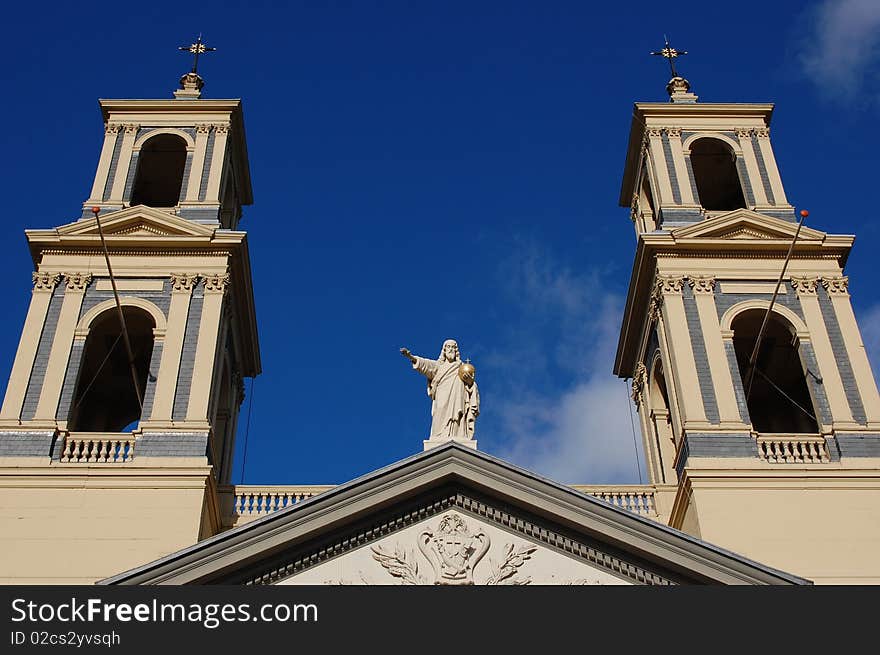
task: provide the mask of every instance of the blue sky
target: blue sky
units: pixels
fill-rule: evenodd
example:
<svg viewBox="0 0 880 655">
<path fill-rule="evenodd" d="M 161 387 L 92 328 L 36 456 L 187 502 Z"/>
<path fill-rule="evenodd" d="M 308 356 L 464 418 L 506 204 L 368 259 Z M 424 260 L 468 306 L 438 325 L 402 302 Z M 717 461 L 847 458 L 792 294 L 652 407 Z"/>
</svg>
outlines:
<svg viewBox="0 0 880 655">
<path fill-rule="evenodd" d="M 76 219 L 90 188 L 104 132 L 96 98 L 168 98 L 191 61 L 176 49 L 200 33 L 218 51 L 203 57 L 204 98 L 242 97 L 256 204 L 246 209 L 241 228 L 249 231 L 263 368 L 242 408 L 234 481 L 256 484 L 340 483 L 421 450 L 430 425 L 430 405 L 422 379 L 397 352 L 401 346 L 435 358 L 444 339 L 453 337 L 476 366 L 483 405 L 476 432 L 480 449 L 566 483 L 638 483 L 626 385 L 610 371 L 635 245 L 627 210 L 617 203 L 633 101 L 665 101 L 666 63 L 650 55 L 667 33 L 674 46 L 691 52 L 678 65 L 703 102 L 776 102 L 771 135 L 790 201 L 810 210 L 810 227 L 858 236 L 846 273 L 869 353 L 880 355 L 880 292 L 873 278 L 880 230 L 873 211 L 878 145 L 880 4 L 864 0 L 834 2 L 721 3 L 447 2 L 148 3 L 131 10 L 120 4 L 23 5 L 7 8 L 2 74 L 7 96 L 2 108 L 6 209 L 0 237 L 7 244 L 0 268 L 7 282 L 6 320 L 0 326 L 0 390 L 5 387 L 30 295 L 31 264 L 22 230 L 58 226 Z M 251 400 L 246 462 L 242 479 L 241 454 Z"/>
</svg>

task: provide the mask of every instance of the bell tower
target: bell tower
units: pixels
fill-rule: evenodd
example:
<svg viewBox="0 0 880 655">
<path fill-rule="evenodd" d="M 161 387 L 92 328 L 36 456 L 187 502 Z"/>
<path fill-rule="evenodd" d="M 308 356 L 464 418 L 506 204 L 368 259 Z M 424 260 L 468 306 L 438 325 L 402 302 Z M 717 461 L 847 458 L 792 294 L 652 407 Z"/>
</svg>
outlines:
<svg viewBox="0 0 880 655">
<path fill-rule="evenodd" d="M 104 139 L 91 192 L 73 221 L 54 228 L 25 230 L 34 265 L 31 300 L 0 414 L 0 481 L 4 496 L 0 525 L 6 564 L 0 565 L 0 582 L 37 583 L 45 579 L 90 582 L 180 549 L 220 530 L 218 487 L 230 481 L 237 418 L 244 393 L 243 379 L 261 371 L 246 232 L 236 230 L 244 207 L 252 201 L 241 101 L 201 99 L 202 78 L 194 70 L 183 77 L 173 99 L 99 100 L 104 122 Z M 22 563 L 40 563 L 39 569 L 27 570 Z M 122 324 L 132 348 L 129 359 Z"/>
<path fill-rule="evenodd" d="M 880 544 L 880 521 L 876 509 L 880 496 L 880 398 L 850 301 L 844 268 L 855 238 L 801 225 L 785 191 L 769 133 L 773 104 L 699 103 L 687 80 L 675 75 L 667 86 L 671 102 L 635 104 L 620 199 L 629 208 L 638 241 L 614 369 L 617 376 L 632 379 L 651 484 L 676 490 L 669 524 L 708 541 L 817 581 L 845 582 L 867 573 L 880 583 L 880 569 L 875 556 Z"/>
</svg>

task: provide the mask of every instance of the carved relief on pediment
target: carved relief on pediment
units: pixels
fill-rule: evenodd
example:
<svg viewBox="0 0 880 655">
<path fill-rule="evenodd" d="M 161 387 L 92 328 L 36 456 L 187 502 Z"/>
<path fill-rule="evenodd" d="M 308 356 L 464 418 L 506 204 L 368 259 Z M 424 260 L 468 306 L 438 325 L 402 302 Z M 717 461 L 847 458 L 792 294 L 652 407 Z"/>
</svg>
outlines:
<svg viewBox="0 0 880 655">
<path fill-rule="evenodd" d="M 577 585 L 628 584 L 609 573 L 456 511 L 449 511 L 397 532 L 336 559 L 315 566 L 281 581 L 277 584 L 384 585 L 521 585 L 536 584 Z"/>
</svg>

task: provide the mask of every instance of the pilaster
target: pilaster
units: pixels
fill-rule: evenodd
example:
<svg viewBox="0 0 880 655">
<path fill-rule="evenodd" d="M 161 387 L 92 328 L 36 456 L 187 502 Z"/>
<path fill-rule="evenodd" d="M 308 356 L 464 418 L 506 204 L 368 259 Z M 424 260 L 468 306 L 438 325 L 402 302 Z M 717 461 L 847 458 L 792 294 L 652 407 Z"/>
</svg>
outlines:
<svg viewBox="0 0 880 655">
<path fill-rule="evenodd" d="M 736 128 L 736 132 L 749 178 L 751 182 L 750 186 L 753 192 L 756 206 L 763 206 L 768 205 L 768 199 L 765 193 L 763 185 L 761 181 L 761 175 L 751 138 L 752 128 Z"/>
<path fill-rule="evenodd" d="M 92 189 L 86 204 L 93 204 L 101 202 L 111 163 L 113 150 L 115 146 L 122 125 L 115 123 L 109 123 L 105 125 L 105 136 L 98 164 Z"/>
<path fill-rule="evenodd" d="M 212 203 L 220 203 L 220 185 L 223 173 L 223 166 L 226 153 L 226 147 L 229 127 L 229 123 L 220 123 L 213 126 L 214 132 L 214 142 L 211 162 L 210 163 L 209 176 L 205 198 L 205 202 Z"/>
<path fill-rule="evenodd" d="M 700 388 L 697 375 L 694 355 L 689 334 L 682 295 L 682 287 L 685 281 L 683 276 L 657 275 L 656 290 L 662 298 L 662 313 L 665 324 L 668 328 L 667 343 L 673 361 L 673 370 L 670 376 L 674 381 L 683 411 L 683 421 L 685 429 L 691 421 L 706 425 L 707 420 L 701 395 L 696 391 Z"/>
<path fill-rule="evenodd" d="M 666 163 L 663 146 L 662 129 L 658 128 L 647 128 L 648 142 L 648 152 L 650 156 L 653 171 L 655 176 L 656 186 L 659 192 L 656 201 L 659 208 L 674 203 L 674 198 L 668 169 Z"/>
<path fill-rule="evenodd" d="M 197 124 L 196 129 L 195 146 L 189 179 L 184 198 L 185 202 L 198 202 L 199 198 L 200 184 L 202 179 L 205 162 L 208 139 L 210 133 L 211 125 L 207 124 Z"/>
<path fill-rule="evenodd" d="M 791 285 L 799 297 L 804 314 L 805 321 L 823 381 L 823 386 L 828 400 L 833 426 L 851 428 L 859 426 L 854 422 L 844 389 L 820 307 L 817 293 L 818 277 L 803 277 L 791 276 Z"/>
<path fill-rule="evenodd" d="M 206 423 L 214 370 L 214 366 L 224 299 L 230 279 L 229 273 L 204 276 L 204 298 L 195 356 L 190 393 L 186 416 L 186 421 L 202 422 Z"/>
<path fill-rule="evenodd" d="M 0 414 L 0 424 L 18 425 L 25 396 L 50 302 L 55 288 L 61 277 L 61 274 L 34 272 L 32 297 L 13 365 Z"/>
<path fill-rule="evenodd" d="M 172 292 L 165 338 L 151 414 L 149 420 L 151 424 L 158 422 L 171 423 L 172 413 L 187 319 L 192 291 L 198 280 L 198 275 L 186 273 L 173 273 L 171 277 Z"/>
<path fill-rule="evenodd" d="M 773 204 L 778 205 L 784 205 L 788 204 L 776 160 L 769 137 L 769 128 L 764 127 L 755 129 L 755 133 L 767 173 L 773 195 Z"/>
<path fill-rule="evenodd" d="M 715 279 L 711 277 L 690 276 L 688 281 L 692 288 L 705 344 L 708 362 L 716 399 L 721 424 L 729 424 L 742 425 L 740 414 L 736 400 L 733 383 L 721 334 L 720 325 L 714 299 Z"/>
<path fill-rule="evenodd" d="M 696 206 L 696 200 L 693 195 L 685 160 L 681 139 L 681 129 L 669 127 L 665 129 L 668 139 L 675 171 L 682 205 Z"/>
<path fill-rule="evenodd" d="M 92 279 L 91 273 L 65 273 L 66 287 L 42 388 L 33 421 L 55 425 L 56 413 L 82 304 L 85 292 Z"/>
<path fill-rule="evenodd" d="M 848 278 L 844 276 L 822 277 L 822 283 L 826 290 L 831 301 L 833 309 L 838 321 L 857 386 L 864 408 L 866 420 L 869 428 L 876 429 L 880 428 L 880 397 L 852 307 L 848 287 Z"/>
<path fill-rule="evenodd" d="M 124 125 L 124 130 L 118 164 L 112 184 L 110 197 L 106 202 L 118 203 L 122 203 L 127 179 L 131 162 L 134 144 L 139 127 L 137 124 L 130 123 Z"/>
</svg>

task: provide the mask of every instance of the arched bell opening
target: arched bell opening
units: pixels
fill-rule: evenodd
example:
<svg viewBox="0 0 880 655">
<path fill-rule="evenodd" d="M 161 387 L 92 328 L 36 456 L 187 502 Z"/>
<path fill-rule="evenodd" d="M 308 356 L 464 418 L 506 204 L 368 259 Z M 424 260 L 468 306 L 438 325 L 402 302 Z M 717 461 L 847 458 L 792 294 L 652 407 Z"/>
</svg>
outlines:
<svg viewBox="0 0 880 655">
<path fill-rule="evenodd" d="M 750 376 L 749 363 L 766 311 L 762 309 L 751 309 L 739 314 L 732 322 L 733 342 L 740 373 L 747 396 L 746 402 L 753 427 L 758 433 L 806 433 L 815 434 L 819 432 L 815 408 L 810 394 L 794 328 L 778 314 L 771 313 L 764 331 L 753 372 Z M 747 388 L 751 376 L 751 389 Z"/>
<path fill-rule="evenodd" d="M 718 139 L 706 137 L 698 139 L 691 145 L 690 156 L 700 204 L 705 209 L 711 211 L 729 211 L 746 207 L 743 191 L 737 170 L 735 154 L 729 145 Z"/>
<path fill-rule="evenodd" d="M 141 410 L 121 329 L 118 312 L 115 308 L 99 315 L 91 324 L 83 352 L 68 427 L 73 432 L 122 432 L 134 429 L 141 418 Z M 153 332 L 155 325 L 152 315 L 138 307 L 126 306 L 123 311 L 133 355 L 140 399 L 144 397 L 154 341 Z"/>
<path fill-rule="evenodd" d="M 140 204 L 155 207 L 173 207 L 179 203 L 186 160 L 186 143 L 181 137 L 171 134 L 160 134 L 147 140 L 140 150 L 131 201 L 131 206 Z"/>
</svg>

